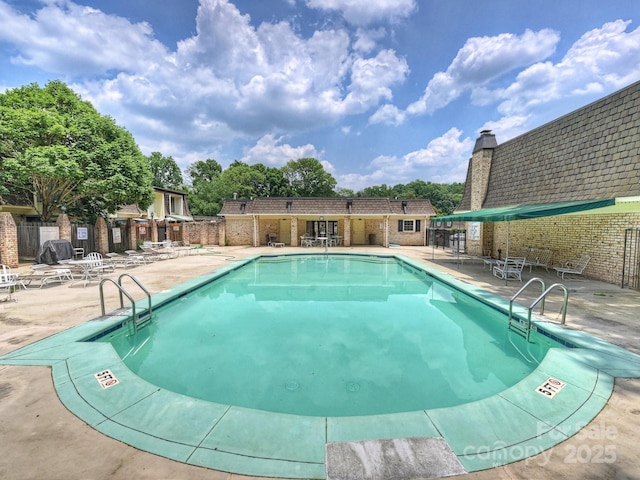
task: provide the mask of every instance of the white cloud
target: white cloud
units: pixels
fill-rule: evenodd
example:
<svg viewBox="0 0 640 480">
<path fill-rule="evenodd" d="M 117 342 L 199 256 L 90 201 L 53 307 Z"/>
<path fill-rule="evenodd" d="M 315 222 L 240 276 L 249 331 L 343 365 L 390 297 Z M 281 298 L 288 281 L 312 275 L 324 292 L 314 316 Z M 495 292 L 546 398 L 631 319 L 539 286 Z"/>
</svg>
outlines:
<svg viewBox="0 0 640 480">
<path fill-rule="evenodd" d="M 486 123 L 483 128 L 495 130 L 500 143 L 521 134 L 534 126 L 538 117 L 535 113 L 544 114 L 543 107 L 557 100 L 589 95 L 598 95 L 607 90 L 618 89 L 640 78 L 640 28 L 627 32 L 630 22 L 619 20 L 605 24 L 600 28 L 589 31 L 576 41 L 558 63 L 546 62 L 535 63 L 518 74 L 514 82 L 503 89 L 475 88 L 471 97 L 474 104 L 483 105 L 499 102 L 498 111 L 504 116 L 496 121 Z"/>
<path fill-rule="evenodd" d="M 281 167 L 291 160 L 296 160 L 302 158 L 314 158 L 319 159 L 321 154 L 313 145 L 309 144 L 296 147 L 282 143 L 282 137 L 276 137 L 271 134 L 267 134 L 258 140 L 254 146 L 245 149 L 244 155 L 240 160 L 245 163 L 252 164 L 261 163 L 267 166 L 276 167 Z M 326 166 L 333 168 L 327 161 Z"/>
<path fill-rule="evenodd" d="M 369 119 L 369 123 L 374 124 L 380 123 L 383 124 L 396 126 L 400 125 L 405 122 L 406 116 L 405 112 L 400 111 L 395 105 L 387 104 L 380 107 Z"/>
<path fill-rule="evenodd" d="M 444 107 L 457 98 L 465 91 L 482 85 L 509 72 L 545 58 L 554 53 L 560 35 L 551 29 L 544 29 L 538 32 L 527 30 L 521 36 L 506 33 L 491 37 L 475 37 L 467 40 L 445 72 L 437 72 L 429 82 L 422 97 L 407 107 L 407 113 L 414 115 L 429 113 Z"/>
<path fill-rule="evenodd" d="M 401 157 L 391 156 L 379 156 L 372 161 L 369 166 L 371 173 L 365 174 L 353 174 L 341 175 L 337 177 L 338 187 L 351 189 L 357 191 L 367 186 L 385 184 L 392 186 L 400 183 L 404 184 L 417 179 L 439 183 L 463 182 L 465 180 L 468 158 L 474 143 L 470 138 L 461 139 L 462 132 L 455 128 L 451 128 L 441 136 L 430 141 L 425 148 L 408 153 Z"/>
<path fill-rule="evenodd" d="M 111 16 L 93 8 L 75 4 L 69 1 L 60 0 L 48 2 L 32 16 L 21 14 L 4 2 L 0 2 L 0 16 L 3 20 L 0 32 L 0 39 L 11 43 L 21 52 L 11 60 L 17 64 L 35 66 L 56 74 L 75 75 L 89 74 L 94 75 L 102 75 L 112 70 L 134 72 L 142 70 L 149 71 L 157 67 L 159 63 L 171 61 L 169 53 L 163 45 L 153 38 L 153 31 L 148 23 L 132 23 L 123 18 Z"/>
<path fill-rule="evenodd" d="M 227 0 L 201 0 L 196 19 L 196 34 L 177 43 L 176 51 L 171 51 L 156 40 L 149 23 L 137 23 L 65 0 L 52 0 L 30 15 L 23 15 L 0 0 L 0 13 L 4 20 L 0 36 L 18 52 L 14 61 L 66 76 L 82 96 L 93 103 L 99 111 L 124 120 L 142 146 L 168 140 L 176 150 L 162 153 L 178 157 L 181 150 L 209 151 L 211 143 L 227 144 L 237 139 L 245 140 L 271 134 L 298 132 L 337 122 L 344 117 L 362 113 L 392 99 L 392 87 L 404 81 L 408 70 L 407 62 L 392 50 L 377 50 L 374 40 L 384 34 L 384 30 L 362 31 L 353 46 L 349 30 L 338 28 L 317 31 L 305 39 L 287 22 L 252 24 L 251 18 Z M 388 2 L 318 4 L 317 8 L 338 8 L 353 12 L 363 10 L 371 19 L 401 15 L 415 6 L 413 1 Z"/>
<path fill-rule="evenodd" d="M 382 50 L 373 58 L 359 58 L 354 61 L 351 71 L 351 83 L 349 87 L 350 92 L 345 98 L 343 105 L 346 112 L 364 112 L 376 105 L 381 99 L 392 100 L 392 93 L 391 86 L 403 81 L 408 71 L 408 66 L 406 60 L 397 57 L 393 50 Z"/>
<path fill-rule="evenodd" d="M 620 88 L 640 78 L 640 28 L 627 32 L 629 21 L 616 20 L 605 24 L 600 28 L 589 31 L 573 44 L 561 61 L 555 64 L 548 62 L 534 64 L 520 73 L 512 84 L 505 88 L 484 92 L 485 97 L 493 96 L 493 100 L 502 100 L 498 110 L 505 115 L 520 115 L 542 105 L 563 98 L 597 92 Z"/>
<path fill-rule="evenodd" d="M 526 116 L 517 115 L 513 116 L 503 117 L 496 121 L 488 121 L 478 130 L 492 130 L 496 135 L 496 139 L 498 143 L 503 143 L 528 131 L 527 122 L 530 118 Z"/>
<path fill-rule="evenodd" d="M 403 18 L 410 16 L 418 8 L 416 0 L 306 0 L 308 7 L 323 10 L 339 12 L 349 23 L 356 25 L 366 25 L 385 20 L 393 23 Z"/>
<path fill-rule="evenodd" d="M 382 28 L 374 29 L 366 29 L 358 28 L 355 35 L 356 39 L 353 46 L 354 50 L 364 53 L 369 53 L 375 49 L 379 40 L 383 39 L 386 35 L 386 30 Z"/>
</svg>

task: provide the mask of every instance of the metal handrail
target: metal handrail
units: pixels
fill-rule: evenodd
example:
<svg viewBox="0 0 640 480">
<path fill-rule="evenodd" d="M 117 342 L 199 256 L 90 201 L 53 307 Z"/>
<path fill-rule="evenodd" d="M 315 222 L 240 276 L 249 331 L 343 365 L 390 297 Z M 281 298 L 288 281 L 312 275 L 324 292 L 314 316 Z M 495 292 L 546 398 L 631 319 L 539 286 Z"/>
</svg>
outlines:
<svg viewBox="0 0 640 480">
<path fill-rule="evenodd" d="M 100 296 L 102 316 L 106 316 L 105 304 L 104 300 L 103 287 L 104 283 L 108 281 L 114 284 L 118 289 L 120 293 L 120 297 L 121 309 L 124 305 L 122 295 L 123 294 L 128 298 L 132 305 L 132 317 L 134 321 L 134 325 L 136 324 L 137 316 L 135 304 L 134 300 L 128 292 L 119 284 L 111 278 L 105 278 L 101 280 L 99 286 Z"/>
<path fill-rule="evenodd" d="M 529 310 L 529 324 L 531 321 L 531 312 L 537 303 L 542 300 L 543 302 L 547 294 L 555 288 L 558 287 L 563 290 L 563 303 L 561 312 L 562 316 L 561 324 L 565 325 L 566 318 L 566 314 L 568 302 L 568 290 L 563 284 L 559 283 L 553 284 L 547 289 L 530 305 Z"/>
<path fill-rule="evenodd" d="M 509 325 L 513 315 L 512 311 L 513 307 L 513 303 L 518 296 L 525 290 L 526 290 L 529 285 L 535 282 L 539 282 L 541 285 L 541 291 L 543 292 L 545 289 L 545 281 L 538 277 L 532 278 L 522 287 L 514 294 L 510 301 L 509 308 Z M 544 301 L 542 302 L 540 314 L 542 315 L 544 311 Z"/>
<path fill-rule="evenodd" d="M 152 314 L 152 307 L 151 296 L 148 290 L 132 275 L 127 273 L 122 273 L 118 278 L 118 285 L 122 288 L 122 277 L 130 277 L 147 296 L 148 300 L 148 313 L 150 317 Z M 123 302 L 122 293 L 125 289 L 120 289 L 120 297 L 121 307 L 123 307 Z"/>
<path fill-rule="evenodd" d="M 105 278 L 101 280 L 99 287 L 102 316 L 106 315 L 106 313 L 103 286 L 106 281 L 113 283 L 118 288 L 120 303 L 120 307 L 124 309 L 124 300 L 123 295 L 127 297 L 131 304 L 132 308 L 132 320 L 134 332 L 137 332 L 138 326 L 138 318 L 135 301 L 129 293 L 122 285 L 122 277 L 130 277 L 143 291 L 147 295 L 148 301 L 148 314 L 150 319 L 152 312 L 152 307 L 151 296 L 147 289 L 133 276 L 127 273 L 124 273 L 119 277 L 117 282 L 110 278 Z"/>
</svg>

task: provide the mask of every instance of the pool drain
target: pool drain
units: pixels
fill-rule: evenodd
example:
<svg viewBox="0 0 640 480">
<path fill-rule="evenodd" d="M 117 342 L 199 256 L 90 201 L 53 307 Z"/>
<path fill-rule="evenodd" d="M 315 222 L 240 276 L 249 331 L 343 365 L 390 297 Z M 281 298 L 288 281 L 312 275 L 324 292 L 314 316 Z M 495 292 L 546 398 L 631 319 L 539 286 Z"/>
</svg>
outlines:
<svg viewBox="0 0 640 480">
<path fill-rule="evenodd" d="M 359 391 L 360 387 L 360 386 L 358 383 L 354 382 L 348 382 L 346 385 L 347 390 L 350 392 L 355 392 Z"/>
<path fill-rule="evenodd" d="M 297 381 L 293 380 L 286 381 L 285 388 L 290 391 L 294 391 L 298 389 L 299 388 L 299 384 Z"/>
</svg>

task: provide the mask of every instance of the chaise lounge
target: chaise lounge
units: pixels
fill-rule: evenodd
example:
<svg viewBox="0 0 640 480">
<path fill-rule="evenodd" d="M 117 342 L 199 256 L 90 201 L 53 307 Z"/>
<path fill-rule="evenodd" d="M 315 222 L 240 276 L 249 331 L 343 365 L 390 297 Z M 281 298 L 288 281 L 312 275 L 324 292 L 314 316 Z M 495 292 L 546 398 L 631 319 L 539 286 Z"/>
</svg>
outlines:
<svg viewBox="0 0 640 480">
<path fill-rule="evenodd" d="M 582 255 L 579 260 L 575 261 L 567 261 L 563 267 L 554 267 L 558 276 L 560 276 L 564 280 L 566 275 L 572 275 L 576 276 L 581 275 L 588 264 L 590 260 L 590 255 Z"/>
</svg>

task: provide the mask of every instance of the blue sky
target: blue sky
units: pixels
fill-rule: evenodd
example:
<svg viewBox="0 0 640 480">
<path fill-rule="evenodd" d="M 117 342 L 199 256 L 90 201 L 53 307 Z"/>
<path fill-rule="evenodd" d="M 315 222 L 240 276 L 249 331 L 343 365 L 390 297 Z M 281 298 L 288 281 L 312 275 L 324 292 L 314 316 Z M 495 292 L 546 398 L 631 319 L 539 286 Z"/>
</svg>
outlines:
<svg viewBox="0 0 640 480">
<path fill-rule="evenodd" d="M 481 3 L 467 0 L 88 0 L 0 0 L 0 90 L 57 79 L 64 81 L 99 110 L 130 131 L 146 156 L 155 150 L 174 158 L 184 170 L 194 161 L 214 158 L 225 168 L 234 160 L 280 167 L 293 158 L 312 157 L 319 159 L 343 188 L 358 190 L 371 185 L 407 183 L 417 179 L 441 183 L 463 181 L 475 140 L 482 129 L 493 129 L 499 144 L 640 79 L 640 0 L 487 0 Z"/>
</svg>

